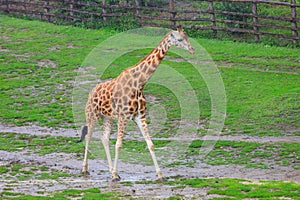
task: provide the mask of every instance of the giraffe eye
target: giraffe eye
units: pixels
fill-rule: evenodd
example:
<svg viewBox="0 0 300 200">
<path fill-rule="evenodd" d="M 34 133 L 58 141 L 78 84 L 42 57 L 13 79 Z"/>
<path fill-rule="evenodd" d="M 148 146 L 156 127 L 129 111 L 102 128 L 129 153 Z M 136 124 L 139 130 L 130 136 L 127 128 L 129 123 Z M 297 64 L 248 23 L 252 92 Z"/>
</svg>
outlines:
<svg viewBox="0 0 300 200">
<path fill-rule="evenodd" d="M 178 39 L 179 42 L 182 42 L 184 40 L 182 39 Z"/>
</svg>

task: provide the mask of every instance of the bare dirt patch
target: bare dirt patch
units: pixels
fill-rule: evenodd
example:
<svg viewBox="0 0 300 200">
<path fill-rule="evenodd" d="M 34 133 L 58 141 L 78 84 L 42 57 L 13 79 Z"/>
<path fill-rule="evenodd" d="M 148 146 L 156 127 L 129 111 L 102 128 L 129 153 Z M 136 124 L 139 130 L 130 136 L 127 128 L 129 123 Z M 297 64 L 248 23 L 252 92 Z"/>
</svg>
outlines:
<svg viewBox="0 0 300 200">
<path fill-rule="evenodd" d="M 195 197 L 201 199 L 208 199 L 205 188 L 178 187 L 157 183 L 137 183 L 136 181 L 147 180 L 156 180 L 155 171 L 153 165 L 132 164 L 122 160 L 119 163 L 119 171 L 122 181 L 118 183 L 112 183 L 110 179 L 111 175 L 108 169 L 106 158 L 96 159 L 89 159 L 89 166 L 90 176 L 86 177 L 81 175 L 82 159 L 82 155 L 62 153 L 54 153 L 43 155 L 35 154 L 27 150 L 16 152 L 0 151 L 0 166 L 8 166 L 14 163 L 23 164 L 27 168 L 23 170 L 27 171 L 36 166 L 46 166 L 44 173 L 50 173 L 54 171 L 68 174 L 68 177 L 59 177 L 55 179 L 41 179 L 34 171 L 30 178 L 22 179 L 18 178 L 18 174 L 8 176 L 4 173 L 0 174 L 1 179 L 0 188 L 0 192 L 4 189 L 11 189 L 16 192 L 22 192 L 27 194 L 36 195 L 43 191 L 45 196 L 52 191 L 72 188 L 77 189 L 99 188 L 103 191 L 120 191 L 133 197 L 145 198 L 150 196 L 154 198 L 165 198 L 177 195 L 182 195 L 186 197 Z M 201 178 L 225 178 L 223 177 L 248 179 L 253 181 L 262 180 L 279 180 L 300 182 L 300 175 L 299 171 L 287 166 L 276 166 L 276 168 L 263 169 L 255 168 L 249 168 L 239 165 L 209 165 L 198 161 L 191 167 L 184 165 L 166 166 L 162 166 L 162 172 L 167 178 L 172 180 L 172 177 Z M 24 133 L 36 135 L 45 135 L 75 137 L 79 137 L 79 133 L 73 129 L 58 129 L 35 126 L 29 126 L 17 127 L 0 124 L 0 132 L 7 132 Z M 208 138 L 205 139 L 248 141 L 255 142 L 291 142 L 299 141 L 299 137 L 293 137 L 289 136 L 283 137 L 260 137 L 238 136 L 220 136 L 222 137 Z"/>
<path fill-rule="evenodd" d="M 47 49 L 50 51 L 58 51 L 60 49 L 60 45 L 57 45 L 53 46 Z"/>
<path fill-rule="evenodd" d="M 80 136 L 78 132 L 76 130 L 72 129 L 53 128 L 37 126 L 36 125 L 24 126 L 16 126 L 12 125 L 10 126 L 5 124 L 0 123 L 0 132 L 6 132 L 21 133 L 33 135 L 49 135 L 54 136 L 73 137 L 78 137 Z"/>
<path fill-rule="evenodd" d="M 14 191 L 34 195 L 38 194 L 39 190 L 48 193 L 55 190 L 70 189 L 70 188 L 81 189 L 85 189 L 93 187 L 102 188 L 103 191 L 121 191 L 136 197 L 147 197 L 151 196 L 157 198 L 164 198 L 178 194 L 188 196 L 206 197 L 206 190 L 202 188 L 192 188 L 188 187 L 182 188 L 178 188 L 163 184 L 151 184 L 135 183 L 135 181 L 148 180 L 156 180 L 154 166 L 147 166 L 136 164 L 130 164 L 120 161 L 119 168 L 119 173 L 122 178 L 121 183 L 113 183 L 109 180 L 111 176 L 109 172 L 106 161 L 101 159 L 89 159 L 90 176 L 86 177 L 80 174 L 82 162 L 82 160 L 77 159 L 77 155 L 73 154 L 58 153 L 54 153 L 46 155 L 36 155 L 26 151 L 20 152 L 12 152 L 0 151 L 1 156 L 0 161 L 0 166 L 6 165 L 12 163 L 19 163 L 30 166 L 47 166 L 47 171 L 55 170 L 67 173 L 71 176 L 68 177 L 55 179 L 39 179 L 34 176 L 28 180 L 19 180 L 16 178 L 4 178 L 2 173 L 0 191 L 6 188 L 12 188 Z M 175 176 L 191 178 L 208 177 L 220 178 L 224 177 L 250 179 L 253 180 L 280 180 L 300 182 L 300 174 L 287 168 L 285 169 L 250 169 L 235 165 L 223 166 L 212 166 L 201 163 L 199 163 L 193 168 L 183 166 L 171 167 L 164 167 L 162 170 L 166 177 L 170 179 Z M 130 183 L 129 185 L 122 183 Z"/>
<path fill-rule="evenodd" d="M 42 59 L 44 60 L 41 60 L 37 62 L 38 66 L 43 67 L 47 67 L 56 68 L 57 66 L 52 60 L 46 59 Z"/>
<path fill-rule="evenodd" d="M 4 124 L 0 123 L 0 133 L 3 132 L 7 132 L 22 133 L 34 135 L 49 135 L 53 136 L 74 137 L 80 137 L 80 131 L 74 129 L 56 128 L 43 127 L 34 125 L 26 126 L 17 126 L 11 125 L 11 126 Z M 287 142 L 300 142 L 300 136 L 254 136 L 244 135 L 240 134 L 242 135 L 237 135 L 233 136 L 229 135 L 211 136 L 204 136 L 198 139 L 201 140 L 215 140 L 236 141 L 253 142 L 264 143 Z M 152 136 L 152 139 L 167 140 L 172 140 L 172 138 L 153 138 Z M 130 135 L 125 135 L 125 139 L 132 139 Z M 143 140 L 143 138 L 141 135 L 140 139 Z M 99 133 L 94 133 L 98 136 Z M 140 133 L 137 133 L 133 135 L 137 135 Z M 112 134 L 112 138 L 113 136 L 115 134 Z M 155 101 L 155 99 L 151 100 Z M 146 96 L 149 97 L 151 96 Z M 139 138 L 134 138 L 137 139 Z"/>
<path fill-rule="evenodd" d="M 0 52 L 9 52 L 11 50 L 3 48 L 2 48 L 0 45 Z"/>
<path fill-rule="evenodd" d="M 7 36 L 2 35 L 4 36 L 0 36 L 0 39 L 7 40 L 11 38 Z"/>
</svg>

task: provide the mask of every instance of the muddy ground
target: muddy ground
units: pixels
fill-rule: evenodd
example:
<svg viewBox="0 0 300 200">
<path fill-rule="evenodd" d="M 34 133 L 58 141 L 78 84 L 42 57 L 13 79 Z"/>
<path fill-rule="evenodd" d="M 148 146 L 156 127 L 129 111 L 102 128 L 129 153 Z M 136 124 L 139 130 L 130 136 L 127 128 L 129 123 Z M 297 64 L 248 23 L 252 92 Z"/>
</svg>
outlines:
<svg viewBox="0 0 300 200">
<path fill-rule="evenodd" d="M 60 190 L 73 188 L 84 189 L 97 187 L 104 191 L 120 191 L 133 196 L 146 198 L 148 197 L 165 198 L 179 194 L 183 195 L 187 197 L 191 196 L 206 199 L 212 196 L 206 196 L 206 191 L 202 188 L 193 188 L 189 187 L 181 188 L 176 188 L 163 184 L 136 184 L 135 181 L 146 180 L 156 180 L 154 167 L 137 164 L 132 164 L 120 161 L 119 164 L 119 173 L 123 182 L 115 183 L 111 182 L 106 159 L 90 159 L 89 162 L 90 175 L 86 177 L 80 175 L 82 160 L 78 159 L 78 155 L 74 154 L 59 153 L 55 153 L 44 155 L 37 155 L 24 150 L 19 152 L 12 152 L 0 151 L 0 166 L 8 165 L 18 163 L 24 164 L 30 166 L 48 166 L 48 171 L 55 170 L 70 174 L 70 176 L 65 178 L 40 180 L 36 179 L 21 181 L 13 177 L 8 177 L 2 176 L 2 180 L 0 183 L 0 192 L 4 189 L 10 188 L 14 191 L 34 195 L 41 195 L 42 190 L 44 195 L 55 190 Z M 170 179 L 176 176 L 192 178 L 195 177 L 223 177 L 238 178 L 256 180 L 280 180 L 300 182 L 300 171 L 286 166 L 281 166 L 271 169 L 264 169 L 248 168 L 238 165 L 227 165 L 213 166 L 198 162 L 193 167 L 183 166 L 162 167 L 163 174 Z M 77 132 L 72 129 L 54 129 L 36 126 L 18 127 L 11 127 L 0 124 L 0 132 L 11 132 L 33 134 L 39 135 L 48 134 L 55 136 L 79 137 Z M 238 136 L 222 136 L 214 139 L 226 140 L 264 142 L 291 142 L 300 141 L 300 137 L 260 137 Z M 123 184 L 125 181 L 131 184 Z"/>
</svg>

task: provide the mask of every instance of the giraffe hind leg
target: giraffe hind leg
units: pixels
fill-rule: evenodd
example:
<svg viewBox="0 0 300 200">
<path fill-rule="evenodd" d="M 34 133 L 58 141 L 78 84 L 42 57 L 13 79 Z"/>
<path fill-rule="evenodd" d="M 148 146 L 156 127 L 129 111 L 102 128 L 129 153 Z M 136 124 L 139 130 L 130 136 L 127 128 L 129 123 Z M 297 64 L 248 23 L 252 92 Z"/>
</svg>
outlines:
<svg viewBox="0 0 300 200">
<path fill-rule="evenodd" d="M 89 174 L 88 169 L 88 149 L 90 141 L 95 125 L 91 124 L 89 126 L 88 124 L 87 130 L 87 134 L 85 136 L 85 140 L 86 142 L 85 147 L 85 151 L 83 164 L 82 169 L 82 173 L 87 175 Z"/>
<path fill-rule="evenodd" d="M 108 162 L 110 172 L 112 172 L 113 168 L 112 161 L 110 153 L 109 144 L 111 130 L 112 122 L 111 120 L 104 118 L 102 119 L 103 123 L 103 132 L 101 138 L 106 154 Z"/>
</svg>

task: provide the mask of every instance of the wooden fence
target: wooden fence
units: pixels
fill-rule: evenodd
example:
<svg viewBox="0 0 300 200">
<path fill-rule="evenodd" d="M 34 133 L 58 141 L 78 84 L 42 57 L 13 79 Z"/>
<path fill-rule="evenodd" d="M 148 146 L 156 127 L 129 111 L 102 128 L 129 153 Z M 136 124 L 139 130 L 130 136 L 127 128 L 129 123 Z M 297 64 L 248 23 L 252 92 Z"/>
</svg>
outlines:
<svg viewBox="0 0 300 200">
<path fill-rule="evenodd" d="M 227 0 L 226 3 L 231 2 L 243 4 L 250 6 L 250 12 L 240 12 L 221 9 L 219 5 L 222 1 L 215 0 L 204 0 L 187 3 L 171 0 L 161 7 L 142 6 L 139 0 L 131 1 L 118 1 L 121 2 L 127 2 L 114 5 L 108 5 L 106 0 L 99 1 L 61 0 L 1 0 L 0 12 L 5 13 L 30 16 L 39 19 L 53 22 L 59 20 L 72 23 L 79 22 L 85 22 L 93 19 L 95 23 L 107 23 L 112 19 L 120 19 L 132 16 L 139 25 L 156 26 L 173 28 L 177 24 L 182 24 L 187 28 L 198 30 L 208 30 L 215 34 L 221 31 L 240 33 L 251 35 L 256 41 L 260 41 L 261 37 L 275 37 L 289 40 L 299 44 L 299 29 L 300 20 L 299 16 L 300 4 L 293 0 L 286 2 L 259 0 Z M 263 10 L 271 7 L 278 11 L 278 15 L 275 13 L 271 15 L 262 11 Z"/>
</svg>

